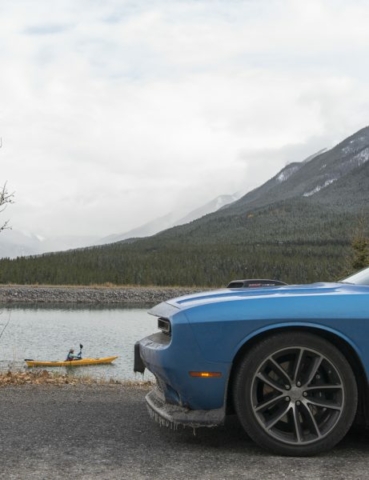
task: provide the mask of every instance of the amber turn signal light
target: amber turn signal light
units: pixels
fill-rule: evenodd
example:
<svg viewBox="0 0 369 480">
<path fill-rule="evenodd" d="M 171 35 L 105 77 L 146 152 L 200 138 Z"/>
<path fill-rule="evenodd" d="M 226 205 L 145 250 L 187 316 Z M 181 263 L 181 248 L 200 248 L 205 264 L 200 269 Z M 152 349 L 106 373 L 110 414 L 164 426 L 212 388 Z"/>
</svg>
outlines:
<svg viewBox="0 0 369 480">
<path fill-rule="evenodd" d="M 189 373 L 191 377 L 210 378 L 218 378 L 222 376 L 221 372 L 206 372 L 190 371 Z"/>
</svg>

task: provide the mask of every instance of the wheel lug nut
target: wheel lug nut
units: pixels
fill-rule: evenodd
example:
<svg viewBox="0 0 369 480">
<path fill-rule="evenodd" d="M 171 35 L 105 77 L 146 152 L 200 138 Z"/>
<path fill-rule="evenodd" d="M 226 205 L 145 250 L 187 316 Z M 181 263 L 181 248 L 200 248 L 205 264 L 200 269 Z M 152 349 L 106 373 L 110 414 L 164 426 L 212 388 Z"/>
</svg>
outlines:
<svg viewBox="0 0 369 480">
<path fill-rule="evenodd" d="M 289 385 L 285 385 L 285 389 L 288 390 L 290 389 L 290 386 Z"/>
<path fill-rule="evenodd" d="M 298 406 L 300 406 L 300 401 L 297 401 L 296 404 Z"/>
<path fill-rule="evenodd" d="M 298 388 L 299 387 L 301 386 L 301 382 L 299 380 L 297 383 Z"/>
<path fill-rule="evenodd" d="M 307 392 L 303 392 L 303 396 L 306 397 L 307 397 L 308 393 L 307 395 Z"/>
<path fill-rule="evenodd" d="M 288 397 L 285 397 L 285 401 L 288 402 L 290 401 L 290 397 L 286 396 Z"/>
</svg>

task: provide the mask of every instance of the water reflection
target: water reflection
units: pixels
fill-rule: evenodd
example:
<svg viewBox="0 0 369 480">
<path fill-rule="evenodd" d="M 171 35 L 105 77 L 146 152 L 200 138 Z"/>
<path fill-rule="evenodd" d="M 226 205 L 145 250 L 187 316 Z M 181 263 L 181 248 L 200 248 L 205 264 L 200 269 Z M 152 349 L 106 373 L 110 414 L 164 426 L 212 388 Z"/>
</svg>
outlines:
<svg viewBox="0 0 369 480">
<path fill-rule="evenodd" d="M 0 370 L 5 371 L 9 369 L 20 369 L 25 367 L 24 359 L 29 358 L 43 360 L 61 360 L 65 358 L 70 348 L 78 349 L 80 343 L 84 345 L 83 356 L 88 357 L 99 357 L 115 355 L 120 357 L 110 365 L 106 365 L 83 367 L 68 369 L 69 374 L 76 375 L 87 375 L 104 379 L 127 380 L 141 379 L 142 375 L 133 373 L 133 346 L 137 340 L 156 331 L 156 321 L 155 317 L 148 315 L 147 311 L 150 306 L 112 307 L 102 306 L 70 305 L 66 306 L 54 305 L 38 305 L 26 306 L 17 305 L 0 307 L 0 332 L 4 332 L 0 340 Z M 51 370 L 65 373 L 67 369 L 62 366 Z M 144 379 L 152 379 L 151 375 L 146 372 Z"/>
</svg>

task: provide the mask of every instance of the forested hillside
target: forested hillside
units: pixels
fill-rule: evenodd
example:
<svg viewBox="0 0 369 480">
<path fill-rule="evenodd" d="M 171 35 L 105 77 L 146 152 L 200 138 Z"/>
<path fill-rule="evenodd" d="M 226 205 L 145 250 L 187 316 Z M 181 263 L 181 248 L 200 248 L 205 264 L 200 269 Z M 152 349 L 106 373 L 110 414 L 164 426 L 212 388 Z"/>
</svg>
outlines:
<svg viewBox="0 0 369 480">
<path fill-rule="evenodd" d="M 96 247 L 39 256 L 0 261 L 0 283 L 53 284 L 136 284 L 221 286 L 236 278 L 268 277 L 283 280 L 289 283 L 300 283 L 338 279 L 352 267 L 352 243 L 360 228 L 360 236 L 369 236 L 368 224 L 369 212 L 369 130 L 368 126 L 330 150 L 301 163 L 293 162 L 263 185 L 229 206 L 185 225 L 170 229 L 151 237 Z"/>
</svg>

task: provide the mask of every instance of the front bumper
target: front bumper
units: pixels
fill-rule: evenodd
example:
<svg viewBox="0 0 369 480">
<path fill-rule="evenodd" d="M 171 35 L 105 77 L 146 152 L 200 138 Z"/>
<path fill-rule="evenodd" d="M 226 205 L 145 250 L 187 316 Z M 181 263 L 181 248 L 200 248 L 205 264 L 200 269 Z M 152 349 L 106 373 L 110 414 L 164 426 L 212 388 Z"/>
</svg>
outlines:
<svg viewBox="0 0 369 480">
<path fill-rule="evenodd" d="M 192 410 L 176 405 L 166 403 L 164 396 L 157 386 L 150 393 L 146 395 L 146 402 L 150 416 L 157 422 L 166 426 L 172 426 L 182 425 L 194 428 L 203 427 L 214 427 L 220 425 L 224 422 L 225 415 L 225 411 L 223 407 L 218 409 L 208 410 Z"/>
<path fill-rule="evenodd" d="M 205 360 L 192 338 L 185 338 L 185 331 L 181 333 L 181 340 L 178 345 L 173 345 L 168 337 L 161 334 L 154 334 L 137 342 L 134 347 L 134 371 L 142 373 L 147 369 L 156 377 L 156 383 L 153 389 L 145 398 L 150 415 L 161 424 L 170 425 L 183 425 L 195 428 L 200 427 L 213 427 L 224 423 L 226 412 L 226 393 L 230 368 L 229 364 L 209 362 Z M 216 371 L 221 373 L 218 378 L 197 378 L 190 375 L 191 371 L 200 370 L 205 371 Z M 191 335 L 191 330 L 187 329 L 186 335 Z"/>
<path fill-rule="evenodd" d="M 175 345 L 164 334 L 154 334 L 139 341 L 135 344 L 134 371 L 143 373 L 146 367 L 155 377 L 166 403 L 195 411 L 200 410 L 208 411 L 220 409 L 224 406 L 229 374 L 231 365 L 220 362 L 209 362 L 202 357 L 201 352 L 192 338 L 187 338 L 192 332 L 187 329 L 180 337 L 180 341 Z M 189 373 L 198 371 L 209 372 L 219 372 L 218 378 L 195 378 Z"/>
</svg>

